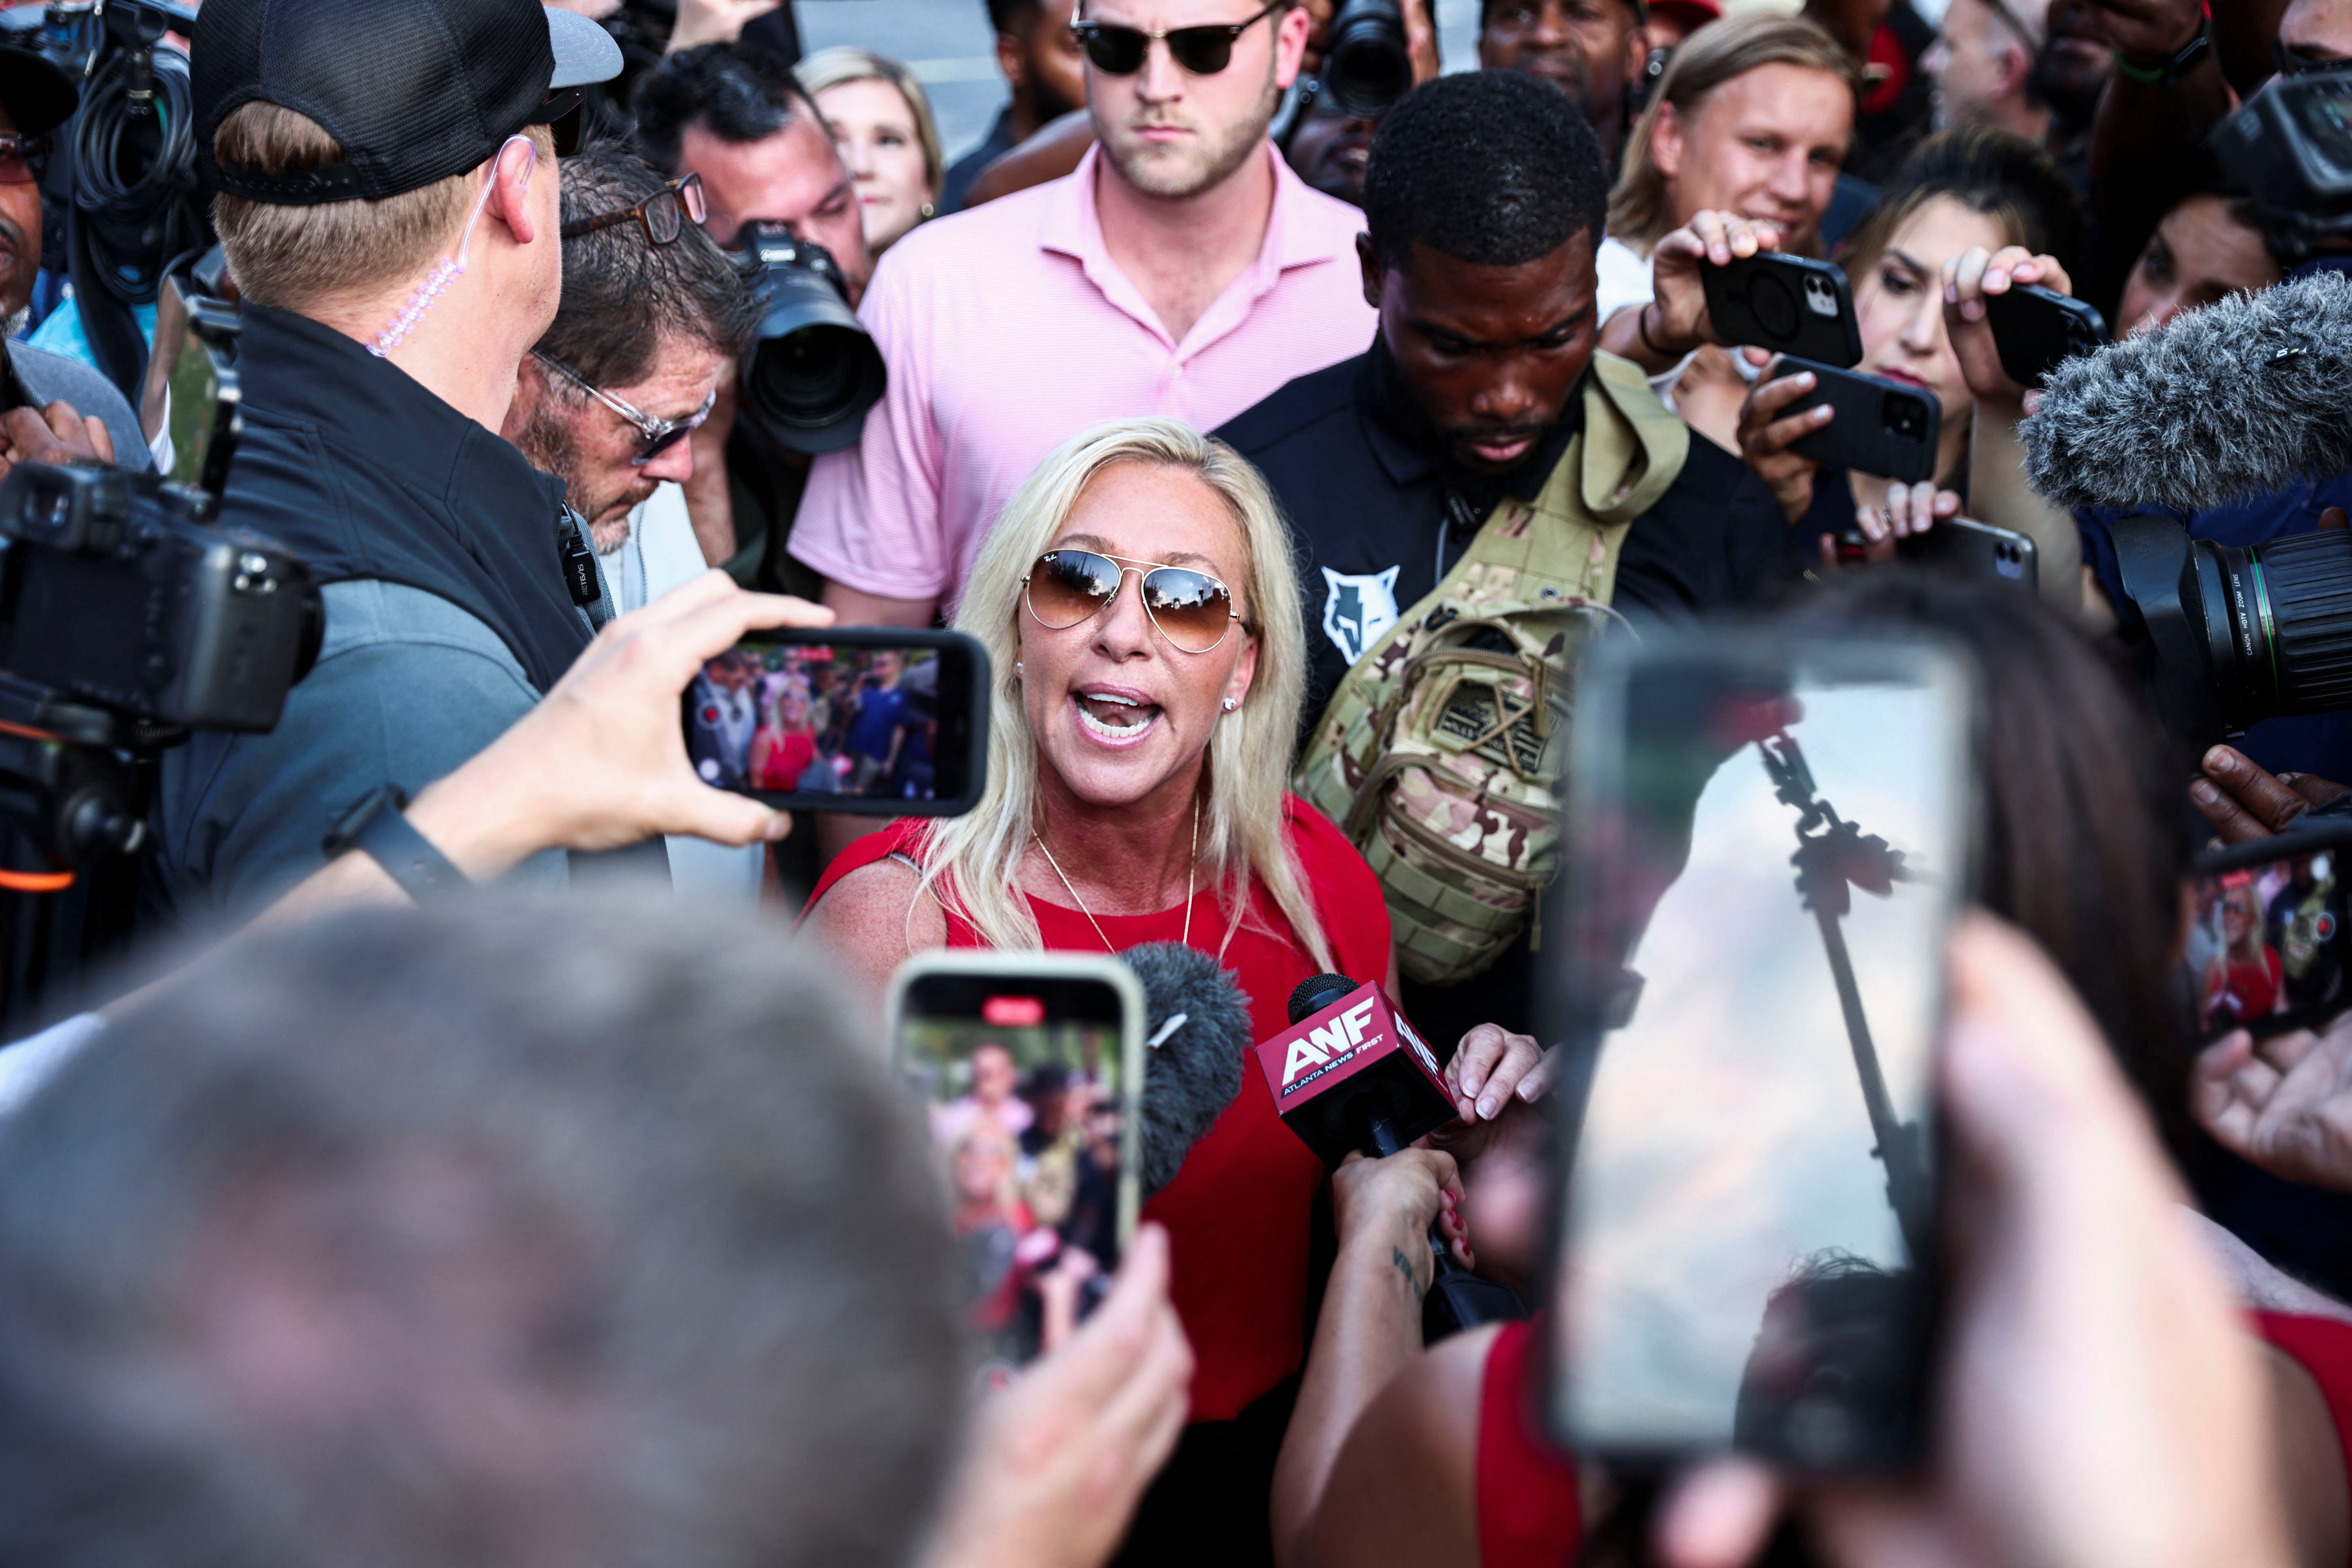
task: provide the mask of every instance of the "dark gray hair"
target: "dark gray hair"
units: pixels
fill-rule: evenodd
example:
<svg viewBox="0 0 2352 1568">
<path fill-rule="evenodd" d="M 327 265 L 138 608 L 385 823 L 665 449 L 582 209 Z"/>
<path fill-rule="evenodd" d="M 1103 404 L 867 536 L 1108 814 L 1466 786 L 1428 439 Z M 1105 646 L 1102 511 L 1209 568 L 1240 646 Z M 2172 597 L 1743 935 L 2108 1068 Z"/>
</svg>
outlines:
<svg viewBox="0 0 2352 1568">
<path fill-rule="evenodd" d="M 562 904 L 490 894 L 450 910 L 352 913 L 222 951 L 70 1060 L 0 1135 L 0 1562 L 74 1568 L 168 1563 L 309 1568 L 501 1568 L 548 1558 L 620 1568 L 789 1568 L 906 1563 L 926 1530 L 960 1425 L 963 1387 L 950 1243 L 919 1126 L 820 969 L 751 920 L 578 890 Z"/>
<path fill-rule="evenodd" d="M 657 353 L 666 340 L 700 343 L 729 356 L 740 353 L 759 322 L 760 311 L 740 268 L 699 226 L 687 223 L 675 242 L 659 246 L 650 243 L 643 226 L 633 219 L 562 241 L 563 283 L 557 316 L 536 347 L 598 386 L 629 386 L 654 373 Z M 566 224 L 630 207 L 656 193 L 667 181 L 622 141 L 609 140 L 592 144 L 562 164 L 562 216 Z"/>
</svg>

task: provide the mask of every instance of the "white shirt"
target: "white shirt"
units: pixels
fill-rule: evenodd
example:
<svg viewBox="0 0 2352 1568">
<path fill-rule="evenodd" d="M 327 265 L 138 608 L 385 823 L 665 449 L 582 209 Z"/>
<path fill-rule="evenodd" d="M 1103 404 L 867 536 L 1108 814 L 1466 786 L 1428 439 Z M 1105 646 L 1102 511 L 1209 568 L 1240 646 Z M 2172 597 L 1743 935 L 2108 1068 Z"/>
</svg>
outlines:
<svg viewBox="0 0 2352 1568">
<path fill-rule="evenodd" d="M 621 614 L 631 612 L 701 574 L 708 567 L 694 532 L 681 487 L 663 482 L 652 497 L 630 512 L 628 537 L 611 552 L 599 553 L 599 565 Z M 732 903 L 756 904 L 761 890 L 762 845 L 734 848 L 695 837 L 672 836 L 665 839 L 674 890 L 682 895 Z M 740 719 L 748 732 L 756 719 L 747 696 Z"/>
</svg>

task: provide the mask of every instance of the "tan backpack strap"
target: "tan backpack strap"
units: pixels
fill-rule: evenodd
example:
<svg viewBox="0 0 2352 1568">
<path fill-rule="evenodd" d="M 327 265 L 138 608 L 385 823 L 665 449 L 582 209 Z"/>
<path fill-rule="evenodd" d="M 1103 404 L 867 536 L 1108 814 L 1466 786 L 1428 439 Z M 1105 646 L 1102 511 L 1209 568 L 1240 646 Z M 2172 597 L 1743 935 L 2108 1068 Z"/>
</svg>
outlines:
<svg viewBox="0 0 2352 1568">
<path fill-rule="evenodd" d="M 1579 496 L 1586 515 L 1606 523 L 1630 521 L 1654 505 L 1679 475 L 1689 452 L 1690 428 L 1651 391 L 1643 372 L 1630 362 L 1605 353 L 1596 353 L 1584 395 L 1584 435 L 1587 445 Z"/>
</svg>

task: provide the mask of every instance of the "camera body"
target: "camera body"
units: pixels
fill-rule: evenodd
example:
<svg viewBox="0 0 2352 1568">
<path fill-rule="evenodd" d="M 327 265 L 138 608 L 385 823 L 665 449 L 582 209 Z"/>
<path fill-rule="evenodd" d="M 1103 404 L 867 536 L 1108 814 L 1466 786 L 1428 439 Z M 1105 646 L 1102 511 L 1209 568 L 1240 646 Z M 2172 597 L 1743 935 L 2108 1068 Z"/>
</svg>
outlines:
<svg viewBox="0 0 2352 1568">
<path fill-rule="evenodd" d="M 278 722 L 289 687 L 315 656 L 324 621 L 309 572 L 299 559 L 261 537 L 213 523 L 214 498 L 206 492 L 113 469 L 19 463 L 0 485 L 0 669 L 26 681 L 155 726 L 261 732 Z"/>
<path fill-rule="evenodd" d="M 752 346 L 742 357 L 740 374 L 740 405 L 748 420 L 774 445 L 790 451 L 817 455 L 856 445 L 866 416 L 887 389 L 887 373 L 880 353 L 850 307 L 846 282 L 836 262 L 824 247 L 796 237 L 782 224 L 754 220 L 743 227 L 744 264 L 761 300 L 763 315 Z"/>
<path fill-rule="evenodd" d="M 2241 548 L 2190 539 L 2184 522 L 2167 515 L 2141 515 L 2118 520 L 2112 531 L 2125 590 L 2144 622 L 2151 658 L 2150 688 L 2159 719 L 2175 741 L 2197 751 L 2240 735 L 2263 718 L 2352 710 L 2352 531 L 2321 530 Z"/>
<path fill-rule="evenodd" d="M 2209 143 L 2226 178 L 2248 191 L 2267 239 L 2283 255 L 2300 258 L 2320 240 L 2352 233 L 2352 70 L 2331 70 L 2274 79 L 2214 131 Z"/>
</svg>

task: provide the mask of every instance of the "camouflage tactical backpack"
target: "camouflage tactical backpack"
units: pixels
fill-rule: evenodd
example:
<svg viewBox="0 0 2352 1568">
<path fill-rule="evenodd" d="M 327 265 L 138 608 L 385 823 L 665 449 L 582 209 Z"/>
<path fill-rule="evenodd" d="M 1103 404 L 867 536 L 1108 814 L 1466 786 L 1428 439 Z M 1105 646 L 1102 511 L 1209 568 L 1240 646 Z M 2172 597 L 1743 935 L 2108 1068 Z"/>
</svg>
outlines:
<svg viewBox="0 0 2352 1568">
<path fill-rule="evenodd" d="M 1402 974 L 1425 984 L 1460 982 L 1487 968 L 1528 922 L 1557 864 L 1556 794 L 1577 651 L 1608 612 L 1619 548 L 1627 527 L 1673 484 L 1688 452 L 1688 428 L 1651 394 L 1640 372 L 1625 361 L 1597 353 L 1583 395 L 1583 425 L 1533 504 L 1507 498 L 1486 520 L 1454 568 L 1349 670 L 1301 757 L 1295 789 L 1339 825 L 1375 869 L 1386 893 Z"/>
</svg>

